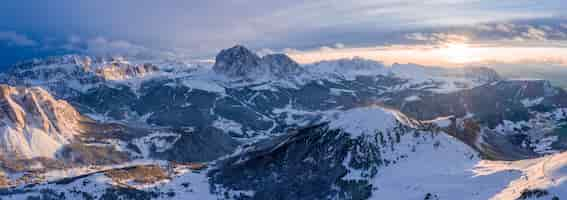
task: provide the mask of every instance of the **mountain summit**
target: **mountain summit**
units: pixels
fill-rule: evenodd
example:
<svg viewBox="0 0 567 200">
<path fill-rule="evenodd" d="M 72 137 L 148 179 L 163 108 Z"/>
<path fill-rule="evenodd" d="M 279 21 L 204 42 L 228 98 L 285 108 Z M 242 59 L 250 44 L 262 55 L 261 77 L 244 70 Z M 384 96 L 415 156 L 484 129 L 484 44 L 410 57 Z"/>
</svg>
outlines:
<svg viewBox="0 0 567 200">
<path fill-rule="evenodd" d="M 235 77 L 246 76 L 251 74 L 260 70 L 260 66 L 261 58 L 257 55 L 248 49 L 243 46 L 238 45 L 231 48 L 222 50 L 216 57 L 215 66 L 214 64 L 213 70 L 218 73 L 226 75 L 230 77 Z"/>
<path fill-rule="evenodd" d="M 286 77 L 292 74 L 296 74 L 301 71 L 300 65 L 284 54 L 273 54 L 260 57 L 252 51 L 241 45 L 238 45 L 231 48 L 222 50 L 216 57 L 216 61 L 213 70 L 217 73 L 223 74 L 229 77 L 237 78 L 238 77 L 242 77 L 251 78 L 259 76 L 265 76 Z"/>
</svg>

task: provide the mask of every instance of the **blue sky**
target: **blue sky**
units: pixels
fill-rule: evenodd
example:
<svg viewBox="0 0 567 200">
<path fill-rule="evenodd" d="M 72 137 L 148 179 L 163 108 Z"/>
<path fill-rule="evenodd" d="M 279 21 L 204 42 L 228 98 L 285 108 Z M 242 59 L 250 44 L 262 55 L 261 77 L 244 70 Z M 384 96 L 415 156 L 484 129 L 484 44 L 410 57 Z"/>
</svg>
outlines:
<svg viewBox="0 0 567 200">
<path fill-rule="evenodd" d="M 331 0 L 323 1 L 317 0 L 303 1 L 299 0 L 277 1 L 255 0 L 170 0 L 166 1 L 144 0 L 102 0 L 90 1 L 64 0 L 48 1 L 26 0 L 5 0 L 0 8 L 0 66 L 6 66 L 23 59 L 72 53 L 96 55 L 121 55 L 153 58 L 158 57 L 209 58 L 221 49 L 237 44 L 243 44 L 259 51 L 271 51 L 310 50 L 328 47 L 333 48 L 420 44 L 435 44 L 465 36 L 468 42 L 478 42 L 500 44 L 504 41 L 516 41 L 515 45 L 535 41 L 547 45 L 562 44 L 567 38 L 567 21 L 564 15 L 567 5 L 563 0 L 516 0 L 512 1 L 456 0 L 434 0 L 430 1 L 392 0 L 373 1 L 367 0 Z"/>
</svg>

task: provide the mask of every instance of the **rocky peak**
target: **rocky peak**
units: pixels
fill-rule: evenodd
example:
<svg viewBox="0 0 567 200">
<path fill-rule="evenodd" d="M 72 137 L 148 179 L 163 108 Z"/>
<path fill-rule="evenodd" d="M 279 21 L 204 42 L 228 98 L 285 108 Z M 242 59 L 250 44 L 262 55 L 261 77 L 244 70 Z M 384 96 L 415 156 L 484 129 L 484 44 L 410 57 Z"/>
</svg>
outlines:
<svg viewBox="0 0 567 200">
<path fill-rule="evenodd" d="M 43 89 L 36 87 L 29 88 L 19 87 L 13 87 L 6 85 L 0 85 L 0 154 L 8 155 L 20 158 L 47 157 L 53 157 L 55 153 L 61 145 L 66 143 L 76 135 L 81 133 L 80 121 L 87 120 L 77 112 L 70 104 L 65 101 L 56 99 Z"/>
<path fill-rule="evenodd" d="M 299 64 L 286 55 L 284 54 L 269 54 L 271 55 L 267 55 L 262 58 L 262 63 L 263 67 L 267 68 L 271 73 L 277 76 L 283 76 L 300 73 L 302 68 L 301 68 Z"/>
<path fill-rule="evenodd" d="M 502 77 L 493 69 L 486 67 L 465 67 L 464 70 L 464 76 L 467 78 L 479 81 L 480 82 L 485 82 L 487 83 L 502 80 Z"/>
<path fill-rule="evenodd" d="M 215 65 L 213 66 L 213 70 L 218 73 L 223 74 L 229 77 L 251 78 L 267 76 L 282 77 L 286 77 L 293 74 L 298 74 L 301 70 L 300 65 L 284 54 L 275 54 L 267 55 L 261 58 L 253 52 L 242 46 L 238 45 L 237 46 L 223 50 L 217 55 Z"/>
<path fill-rule="evenodd" d="M 238 45 L 231 48 L 222 50 L 216 57 L 216 60 L 213 69 L 215 72 L 223 74 L 230 77 L 245 77 L 258 72 L 260 68 L 261 58 L 257 55 L 243 46 Z"/>
<path fill-rule="evenodd" d="M 124 80 L 138 77 L 142 77 L 159 71 L 159 69 L 157 66 L 150 64 L 145 64 L 135 65 L 120 63 L 111 63 L 113 64 L 108 64 L 101 67 L 95 69 L 95 73 L 99 76 L 107 80 Z"/>
<path fill-rule="evenodd" d="M 93 58 L 88 56 L 68 55 L 63 56 L 50 57 L 43 59 L 36 59 L 20 63 L 12 68 L 6 73 L 0 75 L 0 83 L 8 83 L 12 85 L 28 85 L 35 86 L 44 83 L 51 83 L 56 84 L 65 83 L 69 83 L 75 86 L 89 84 L 93 84 L 105 80 L 123 80 L 141 77 L 160 71 L 160 69 L 155 65 L 147 63 L 131 63 L 122 57 L 106 58 L 99 57 Z"/>
</svg>

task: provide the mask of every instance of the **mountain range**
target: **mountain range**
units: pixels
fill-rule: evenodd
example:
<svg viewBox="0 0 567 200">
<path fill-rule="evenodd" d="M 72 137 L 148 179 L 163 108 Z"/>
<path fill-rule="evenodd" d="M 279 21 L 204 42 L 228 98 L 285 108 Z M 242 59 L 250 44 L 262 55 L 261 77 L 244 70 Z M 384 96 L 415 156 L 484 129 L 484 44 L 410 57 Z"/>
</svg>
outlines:
<svg viewBox="0 0 567 200">
<path fill-rule="evenodd" d="M 194 63 L 174 60 L 130 60 L 121 57 L 105 58 L 71 55 L 22 62 L 0 75 L 0 193 L 0 199 L 487 199 L 567 199 L 567 128 L 567 92 L 545 80 L 504 78 L 492 69 L 483 67 L 445 68 L 405 64 L 385 65 L 379 62 L 358 58 L 324 61 L 311 64 L 299 64 L 284 54 L 259 56 L 241 45 L 220 51 L 213 64 Z"/>
</svg>

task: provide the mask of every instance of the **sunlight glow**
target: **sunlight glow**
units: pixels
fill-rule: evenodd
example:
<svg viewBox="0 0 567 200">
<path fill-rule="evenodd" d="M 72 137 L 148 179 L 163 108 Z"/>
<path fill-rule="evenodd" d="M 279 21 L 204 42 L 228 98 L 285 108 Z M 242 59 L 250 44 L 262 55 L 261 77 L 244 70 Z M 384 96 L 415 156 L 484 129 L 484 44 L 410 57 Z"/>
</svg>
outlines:
<svg viewBox="0 0 567 200">
<path fill-rule="evenodd" d="M 438 50 L 437 50 L 440 55 L 444 59 L 448 62 L 452 63 L 461 64 L 466 63 L 477 62 L 481 60 L 481 58 L 477 57 L 475 53 L 473 48 L 470 48 L 468 44 L 462 43 L 450 43 L 445 45 L 445 47 L 443 47 Z"/>
<path fill-rule="evenodd" d="M 496 63 L 506 64 L 523 63 L 549 63 L 567 66 L 567 48 L 555 46 L 518 46 L 502 44 L 492 44 L 452 42 L 447 44 L 437 45 L 403 45 L 353 48 L 334 49 L 287 52 L 291 57 L 301 63 L 311 63 L 326 60 L 359 57 L 383 62 L 388 65 L 395 63 L 412 63 L 431 66 L 460 67 L 470 65 L 488 65 Z"/>
</svg>

